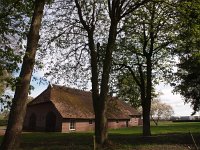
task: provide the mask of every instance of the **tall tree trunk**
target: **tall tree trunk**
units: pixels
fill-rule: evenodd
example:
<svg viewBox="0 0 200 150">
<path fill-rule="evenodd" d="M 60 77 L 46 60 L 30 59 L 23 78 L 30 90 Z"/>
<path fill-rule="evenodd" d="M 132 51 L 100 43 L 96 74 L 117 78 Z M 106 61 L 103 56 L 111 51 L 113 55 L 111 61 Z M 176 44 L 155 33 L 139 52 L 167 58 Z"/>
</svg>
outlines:
<svg viewBox="0 0 200 150">
<path fill-rule="evenodd" d="M 146 98 L 146 102 L 143 106 L 143 135 L 146 136 L 150 136 L 151 135 L 150 124 L 150 109 L 149 102 Z"/>
<path fill-rule="evenodd" d="M 31 24 L 30 30 L 28 34 L 27 41 L 27 47 L 25 55 L 23 59 L 22 67 L 20 72 L 19 79 L 16 85 L 16 88 L 10 113 L 9 118 L 8 124 L 4 138 L 2 143 L 0 149 L 5 150 L 13 150 L 18 149 L 20 142 L 20 137 L 22 130 L 24 118 L 26 111 L 27 102 L 26 102 L 28 95 L 31 77 L 34 66 L 35 61 L 35 57 L 39 39 L 39 32 L 41 24 L 45 2 L 45 0 L 36 0 L 35 2 L 35 6 Z"/>
<path fill-rule="evenodd" d="M 142 87 L 144 88 L 141 89 L 141 93 L 142 107 L 143 123 L 143 134 L 144 136 L 148 136 L 151 135 L 150 126 L 150 109 L 148 101 L 146 98 L 146 89 L 143 85 Z"/>
<path fill-rule="evenodd" d="M 105 144 L 106 144 L 107 140 L 107 123 L 106 112 L 106 108 L 102 108 L 106 105 L 104 104 L 103 104 L 101 100 L 99 100 L 99 104 L 98 107 L 99 105 L 98 109 L 96 106 L 95 115 L 95 138 L 96 148 L 97 150 L 102 149 Z"/>
<path fill-rule="evenodd" d="M 102 149 L 102 148 L 107 141 L 107 117 L 106 119 L 107 103 L 109 86 L 108 84 L 110 75 L 110 71 L 112 63 L 112 53 L 115 47 L 115 43 L 117 34 L 117 26 L 120 20 L 148 1 L 149 0 L 144 0 L 140 3 L 136 3 L 136 5 L 127 11 L 122 10 L 122 8 L 125 9 L 130 3 L 130 1 L 124 2 L 126 1 L 121 1 L 109 0 L 107 1 L 110 20 L 109 37 L 108 36 L 107 46 L 105 50 L 105 56 L 103 60 L 103 69 L 100 86 L 99 85 L 98 76 L 99 78 L 98 61 L 97 55 L 98 53 L 98 49 L 96 52 L 94 41 L 94 37 L 95 21 L 95 8 L 96 2 L 94 3 L 93 8 L 93 12 L 91 16 L 91 21 L 89 21 L 85 20 L 83 16 L 84 14 L 78 0 L 74 0 L 76 5 L 79 18 L 80 22 L 83 26 L 86 31 L 87 31 L 91 60 L 92 76 L 91 80 L 92 82 L 92 90 L 93 106 L 95 114 L 95 135 L 96 149 Z M 99 86 L 100 88 L 100 93 L 99 90 Z"/>
<path fill-rule="evenodd" d="M 141 66 L 139 66 L 140 82 L 142 84 L 139 84 L 140 90 L 141 101 L 142 107 L 143 123 L 143 135 L 145 136 L 149 136 L 151 134 L 150 127 L 150 109 L 149 102 L 147 98 L 147 92 L 150 92 L 148 91 L 147 90 L 147 83 L 145 79 L 145 76 L 142 70 Z"/>
<path fill-rule="evenodd" d="M 147 78 L 146 93 L 145 102 L 143 104 L 143 135 L 145 136 L 149 136 L 151 135 L 150 124 L 150 117 L 151 103 L 152 87 L 152 68 L 151 55 L 150 55 L 146 57 L 147 59 Z"/>
<path fill-rule="evenodd" d="M 95 120 L 98 122 L 95 122 L 95 127 L 98 128 L 94 130 L 97 132 L 95 132 L 97 148 L 95 149 L 102 149 L 103 146 L 108 142 L 107 123 L 106 113 L 107 109 L 107 103 L 109 86 L 108 84 L 110 75 L 110 71 L 112 62 L 112 53 L 115 47 L 115 43 L 117 32 L 117 21 L 114 20 L 114 22 L 112 19 L 110 27 L 108 40 L 107 44 L 105 57 L 103 63 L 103 71 L 101 81 L 100 89 L 101 89 L 97 107 L 94 107 L 98 110 L 98 114 L 95 114 Z"/>
</svg>

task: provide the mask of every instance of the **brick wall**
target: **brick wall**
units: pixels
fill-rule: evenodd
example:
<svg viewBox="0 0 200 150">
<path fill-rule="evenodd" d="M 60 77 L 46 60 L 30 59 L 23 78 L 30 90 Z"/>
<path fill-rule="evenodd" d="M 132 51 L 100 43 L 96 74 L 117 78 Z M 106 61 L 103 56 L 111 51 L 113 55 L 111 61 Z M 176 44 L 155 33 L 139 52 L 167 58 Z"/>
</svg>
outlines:
<svg viewBox="0 0 200 150">
<path fill-rule="evenodd" d="M 89 131 L 94 130 L 95 126 L 94 120 L 91 125 L 89 122 L 89 120 L 85 119 L 86 120 L 80 119 L 82 120 L 74 120 L 75 122 L 75 130 L 71 130 L 69 129 L 70 123 L 70 119 L 65 119 L 62 124 L 62 132 L 67 132 L 84 131 Z M 138 124 L 139 118 L 135 118 L 130 121 L 132 122 L 130 122 L 126 120 L 109 120 L 108 123 L 108 128 L 116 129 L 119 128 L 124 128 L 128 126 L 137 126 Z"/>
<path fill-rule="evenodd" d="M 128 121 L 124 120 L 109 120 L 108 123 L 108 128 L 113 128 L 114 129 L 127 127 L 128 123 L 127 125 Z"/>
<path fill-rule="evenodd" d="M 35 114 L 36 118 L 36 126 L 35 130 L 38 131 L 45 131 L 46 123 L 46 117 L 49 112 L 53 112 L 56 116 L 56 131 L 63 132 L 83 131 L 89 131 L 94 130 L 95 126 L 94 119 L 91 124 L 91 120 L 87 119 L 79 119 L 74 120 L 75 122 L 75 130 L 71 130 L 69 129 L 70 123 L 70 119 L 62 119 L 61 115 L 60 114 L 55 107 L 51 102 L 47 102 L 49 103 L 45 103 L 36 105 L 29 106 L 27 109 L 27 112 L 25 118 L 24 125 L 24 129 L 28 130 L 30 129 L 29 124 L 30 120 L 30 116 L 33 114 Z M 141 123 L 141 119 L 136 117 L 134 117 L 129 120 L 131 121 L 123 120 L 108 120 L 108 128 L 112 128 L 116 129 L 117 128 L 121 128 L 129 126 L 137 126 Z"/>
<path fill-rule="evenodd" d="M 46 123 L 46 117 L 49 112 L 53 112 L 56 116 L 56 125 L 55 130 L 57 131 L 61 131 L 62 123 L 62 118 L 58 111 L 57 110 L 51 102 L 47 103 L 46 103 L 35 105 L 34 105 L 27 107 L 27 110 L 24 122 L 24 129 L 26 130 L 30 130 L 29 122 L 30 120 L 30 116 L 33 114 L 35 114 L 36 118 L 36 129 L 34 130 L 41 131 L 45 131 Z"/>
<path fill-rule="evenodd" d="M 70 121 L 64 121 L 62 124 L 62 132 L 67 132 L 82 131 L 90 131 L 94 130 L 94 123 L 93 121 L 91 125 L 89 122 L 89 120 L 85 119 L 87 120 L 76 120 L 75 123 L 75 130 L 71 130 L 69 129 L 70 123 Z"/>
</svg>

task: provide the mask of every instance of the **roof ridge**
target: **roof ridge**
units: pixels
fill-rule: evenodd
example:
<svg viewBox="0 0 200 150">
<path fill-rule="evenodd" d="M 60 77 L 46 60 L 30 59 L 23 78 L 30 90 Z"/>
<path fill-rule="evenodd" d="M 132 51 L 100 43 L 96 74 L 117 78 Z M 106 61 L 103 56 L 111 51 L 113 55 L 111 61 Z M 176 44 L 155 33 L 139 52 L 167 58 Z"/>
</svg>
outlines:
<svg viewBox="0 0 200 150">
<path fill-rule="evenodd" d="M 76 92 L 78 94 L 91 94 L 91 91 L 87 91 L 75 88 L 68 87 L 60 85 L 53 84 L 52 87 L 53 88 L 63 89 L 65 91 Z"/>
<path fill-rule="evenodd" d="M 31 101 L 28 103 L 28 105 L 37 104 L 38 100 L 39 98 L 40 100 L 40 96 L 41 97 L 45 94 L 43 93 L 47 93 L 47 94 L 49 97 L 48 101 L 49 99 L 50 101 L 51 89 L 49 85 L 46 89 L 37 96 Z M 39 103 L 41 103 L 40 101 Z M 48 94 L 48 92 L 49 92 L 49 93 Z"/>
</svg>

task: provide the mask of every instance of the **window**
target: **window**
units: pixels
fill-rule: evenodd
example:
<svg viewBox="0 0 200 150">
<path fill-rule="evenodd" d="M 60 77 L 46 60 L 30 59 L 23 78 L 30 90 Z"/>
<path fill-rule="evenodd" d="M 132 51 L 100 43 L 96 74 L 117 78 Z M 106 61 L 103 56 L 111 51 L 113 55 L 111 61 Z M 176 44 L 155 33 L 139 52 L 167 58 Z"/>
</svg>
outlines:
<svg viewBox="0 0 200 150">
<path fill-rule="evenodd" d="M 69 130 L 75 130 L 75 121 L 73 120 L 71 120 L 69 126 Z"/>
<path fill-rule="evenodd" d="M 93 123 L 92 120 L 89 120 L 89 124 L 92 124 Z"/>
</svg>

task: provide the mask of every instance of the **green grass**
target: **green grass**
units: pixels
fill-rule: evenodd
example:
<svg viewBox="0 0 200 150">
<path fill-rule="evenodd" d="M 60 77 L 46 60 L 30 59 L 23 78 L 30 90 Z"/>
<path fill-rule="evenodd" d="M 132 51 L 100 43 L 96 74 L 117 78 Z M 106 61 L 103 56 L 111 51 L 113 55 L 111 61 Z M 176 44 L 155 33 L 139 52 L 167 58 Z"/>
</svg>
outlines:
<svg viewBox="0 0 200 150">
<path fill-rule="evenodd" d="M 161 134 L 184 133 L 190 133 L 188 132 L 195 133 L 200 133 L 200 122 L 177 122 L 175 123 L 171 122 L 167 121 L 169 122 L 159 122 L 161 123 L 157 126 L 155 126 L 152 122 L 151 127 L 151 129 L 152 135 Z M 136 126 L 138 127 L 126 128 L 118 129 L 114 130 L 110 130 L 110 133 L 124 134 L 128 134 L 141 135 L 142 133 L 142 126 Z"/>
<path fill-rule="evenodd" d="M 149 137 L 142 137 L 142 127 L 136 127 L 117 129 L 113 129 L 109 131 L 109 138 L 111 142 L 110 146 L 107 150 L 113 149 L 114 150 L 134 150 L 132 149 L 141 150 L 163 150 L 167 149 L 168 150 L 172 149 L 177 150 L 185 150 L 189 147 L 193 148 L 192 140 L 188 132 L 191 131 L 196 139 L 198 145 L 200 146 L 200 122 L 175 123 L 169 122 L 159 123 L 159 126 L 152 125 L 151 130 L 153 135 Z M 93 132 L 88 132 L 86 133 L 23 133 L 22 138 L 21 150 L 80 150 L 93 150 Z"/>
</svg>

